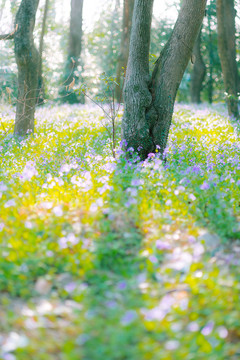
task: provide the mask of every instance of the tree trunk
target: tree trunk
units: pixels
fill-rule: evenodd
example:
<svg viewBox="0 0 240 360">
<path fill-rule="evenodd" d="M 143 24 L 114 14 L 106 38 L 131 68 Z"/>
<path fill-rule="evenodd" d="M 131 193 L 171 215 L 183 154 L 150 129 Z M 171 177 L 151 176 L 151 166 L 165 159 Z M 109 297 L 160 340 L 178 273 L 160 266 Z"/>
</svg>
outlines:
<svg viewBox="0 0 240 360">
<path fill-rule="evenodd" d="M 211 105 L 213 101 L 213 69 L 214 59 L 213 52 L 212 35 L 212 31 L 211 22 L 212 18 L 211 9 L 212 2 L 210 2 L 207 13 L 208 29 L 208 53 L 209 57 L 208 72 L 208 101 Z"/>
<path fill-rule="evenodd" d="M 63 97 L 63 101 L 71 103 L 75 103 L 84 102 L 84 99 L 82 95 L 80 97 L 77 93 L 73 92 L 71 86 L 69 87 L 70 84 L 78 83 L 79 78 L 78 71 L 78 66 L 80 65 L 80 61 L 79 61 L 82 49 L 82 18 L 83 0 L 71 0 L 70 30 L 69 41 L 68 54 L 63 81 L 62 88 L 59 94 Z"/>
<path fill-rule="evenodd" d="M 234 7 L 234 0 L 217 0 L 217 11 L 218 33 L 218 44 L 219 54 L 223 75 L 225 90 L 227 94 L 227 103 L 229 116 L 234 116 L 235 118 L 239 118 L 238 105 L 238 72 L 236 58 L 236 48 L 235 25 L 235 17 L 236 13 Z"/>
<path fill-rule="evenodd" d="M 44 102 L 45 94 L 44 87 L 44 83 L 42 69 L 42 65 L 43 61 L 42 57 L 43 55 L 44 39 L 44 35 L 46 31 L 47 14 L 48 12 L 49 4 L 49 0 L 45 0 L 44 12 L 43 17 L 41 33 L 40 37 L 39 48 L 39 57 L 38 76 L 38 81 L 37 98 L 37 102 L 38 104 L 42 104 Z"/>
<path fill-rule="evenodd" d="M 122 33 L 121 39 L 120 54 L 118 60 L 116 75 L 116 81 L 118 84 L 115 89 L 116 97 L 117 102 L 120 103 L 122 100 L 123 78 L 123 73 L 125 73 L 128 59 L 129 49 L 130 37 L 132 22 L 134 3 L 135 0 L 124 0 L 123 16 Z"/>
<path fill-rule="evenodd" d="M 171 36 L 160 55 L 157 61 L 151 79 L 149 75 L 149 52 L 150 30 L 153 0 L 136 0 L 134 8 L 133 21 L 130 43 L 130 48 L 124 92 L 125 104 L 125 108 L 122 126 L 122 137 L 127 143 L 127 147 L 133 148 L 139 155 L 141 159 L 145 159 L 149 153 L 153 152 L 159 147 L 162 155 L 166 147 L 176 94 L 192 52 L 195 41 L 200 29 L 205 11 L 206 4 L 206 0 L 183 0 L 179 15 Z"/>
<path fill-rule="evenodd" d="M 18 68 L 18 93 L 14 134 L 18 136 L 25 136 L 26 134 L 34 132 L 34 117 L 36 101 L 37 79 L 39 55 L 34 43 L 33 36 L 33 32 L 35 24 L 35 18 L 39 0 L 22 0 L 16 16 L 15 24 L 17 25 L 17 30 L 14 35 L 15 49 L 15 55 Z"/>
<path fill-rule="evenodd" d="M 201 93 L 206 72 L 206 68 L 201 52 L 201 31 L 198 36 L 194 45 L 193 52 L 194 64 L 191 76 L 191 83 L 190 88 L 191 102 L 193 103 L 197 103 L 197 104 L 201 103 Z"/>
</svg>

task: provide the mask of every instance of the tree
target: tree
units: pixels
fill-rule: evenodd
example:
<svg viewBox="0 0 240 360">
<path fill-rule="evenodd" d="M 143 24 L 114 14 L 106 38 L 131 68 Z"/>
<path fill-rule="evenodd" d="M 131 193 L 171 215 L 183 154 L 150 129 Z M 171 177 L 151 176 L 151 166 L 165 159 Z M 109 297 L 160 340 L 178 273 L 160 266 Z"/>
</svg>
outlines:
<svg viewBox="0 0 240 360">
<path fill-rule="evenodd" d="M 129 51 L 130 35 L 132 23 L 132 17 L 133 13 L 134 3 L 135 0 L 124 0 L 123 14 L 122 33 L 121 41 L 120 52 L 118 60 L 116 76 L 116 82 L 120 85 L 116 86 L 116 100 L 120 103 L 122 99 L 122 94 L 123 80 L 122 76 L 123 70 L 126 71 L 126 69 L 128 58 Z"/>
<path fill-rule="evenodd" d="M 41 31 L 39 45 L 39 55 L 38 74 L 38 83 L 37 96 L 37 100 L 38 104 L 39 104 L 43 103 L 45 96 L 44 85 L 42 69 L 43 59 L 44 38 L 44 37 L 46 30 L 47 17 L 49 5 L 49 0 L 45 0 L 45 2 L 43 18 Z"/>
<path fill-rule="evenodd" d="M 192 52 L 193 47 L 201 26 L 205 11 L 206 4 L 206 0 L 183 0 L 175 26 L 171 35 L 156 63 L 151 78 L 149 72 L 149 50 L 153 0 L 136 0 L 134 8 L 132 29 L 131 34 L 129 56 L 124 91 L 124 96 L 125 108 L 122 125 L 122 138 L 127 142 L 127 146 L 132 148 L 139 153 L 140 158 L 144 159 L 159 147 L 162 155 L 166 146 L 173 112 L 174 103 L 177 91 Z"/>
<path fill-rule="evenodd" d="M 78 96 L 77 92 L 72 92 L 70 84 L 77 83 L 79 79 L 78 68 L 80 65 L 80 57 L 82 49 L 82 18 L 83 0 L 71 0 L 70 28 L 68 50 L 68 54 L 65 69 L 63 80 L 63 85 L 60 91 L 60 95 L 63 96 L 63 100 L 72 103 L 84 102 L 84 98 Z"/>
<path fill-rule="evenodd" d="M 39 54 L 34 44 L 33 33 L 37 8 L 38 8 L 39 0 L 22 0 L 17 13 L 15 21 L 16 31 L 14 34 L 15 54 L 18 70 L 18 94 L 16 110 L 16 117 L 15 121 L 14 134 L 21 137 L 34 132 L 34 117 L 36 100 Z"/>
<path fill-rule="evenodd" d="M 201 31 L 198 36 L 194 45 L 193 52 L 193 63 L 194 63 L 192 72 L 191 77 L 190 92 L 191 98 L 191 102 L 193 103 L 197 103 L 197 104 L 201 103 L 201 91 L 203 86 L 203 82 L 205 77 L 206 72 L 206 68 L 201 52 Z"/>
<path fill-rule="evenodd" d="M 217 0 L 217 12 L 218 34 L 218 44 L 219 54 L 223 75 L 225 89 L 227 96 L 227 100 L 228 112 L 230 116 L 234 116 L 235 118 L 239 118 L 238 105 L 238 72 L 236 58 L 236 49 L 235 20 L 236 12 L 234 6 L 234 0 Z"/>
</svg>

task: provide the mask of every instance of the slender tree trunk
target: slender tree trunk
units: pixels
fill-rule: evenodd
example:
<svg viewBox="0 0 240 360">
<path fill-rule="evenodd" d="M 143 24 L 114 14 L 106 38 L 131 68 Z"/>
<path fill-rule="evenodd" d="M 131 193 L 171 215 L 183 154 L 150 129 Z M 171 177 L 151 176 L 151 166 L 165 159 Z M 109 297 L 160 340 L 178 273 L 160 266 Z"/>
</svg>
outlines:
<svg viewBox="0 0 240 360">
<path fill-rule="evenodd" d="M 66 101 L 70 103 L 75 103 L 84 102 L 83 97 L 72 91 L 71 87 L 72 86 L 68 87 L 70 84 L 77 83 L 79 79 L 78 68 L 80 64 L 80 57 L 82 49 L 82 18 L 83 0 L 71 0 L 70 30 L 68 51 L 68 55 L 65 70 L 62 87 L 59 95 L 63 96 L 63 101 Z"/>
<path fill-rule="evenodd" d="M 115 88 L 116 98 L 116 99 L 119 104 L 122 100 L 122 91 L 124 78 L 123 77 L 123 73 L 125 73 L 128 59 L 129 49 L 130 37 L 132 22 L 134 3 L 135 0 L 124 0 L 123 15 L 122 34 L 121 39 L 120 54 L 118 60 L 116 75 L 116 81 L 119 85 Z"/>
<path fill-rule="evenodd" d="M 16 16 L 15 24 L 17 25 L 17 30 L 14 35 L 15 49 L 15 55 L 18 68 L 18 93 L 14 134 L 18 136 L 25 136 L 26 134 L 34 132 L 34 117 L 36 101 L 37 79 L 39 55 L 34 43 L 33 36 L 33 32 L 35 24 L 35 18 L 39 0 L 22 0 Z"/>
<path fill-rule="evenodd" d="M 205 11 L 206 4 L 206 0 L 183 0 L 179 15 L 171 36 L 157 61 L 151 79 L 149 75 L 149 47 L 153 0 L 136 0 L 134 8 L 133 21 L 130 43 L 130 47 L 124 93 L 125 103 L 125 108 L 122 126 L 122 137 L 127 143 L 127 147 L 131 147 L 139 153 L 141 159 L 146 158 L 150 152 L 154 152 L 159 146 L 162 155 L 166 147 L 169 130 L 171 123 L 175 99 L 178 88 L 191 55 L 195 41 L 200 29 Z"/>
<path fill-rule="evenodd" d="M 193 103 L 197 103 L 197 104 L 201 103 L 201 92 L 203 87 L 203 83 L 205 76 L 206 72 L 206 68 L 201 52 L 201 31 L 198 36 L 194 45 L 193 52 L 194 60 L 194 64 L 191 76 L 191 83 L 190 88 L 191 102 Z"/>
<path fill-rule="evenodd" d="M 209 57 L 208 72 L 208 101 L 211 105 L 213 101 L 213 66 L 214 62 L 213 53 L 212 34 L 211 21 L 212 16 L 211 15 L 211 8 L 209 5 L 209 11 L 207 12 L 208 28 L 208 53 Z"/>
<path fill-rule="evenodd" d="M 218 33 L 218 45 L 219 53 L 223 75 L 225 90 L 227 94 L 227 100 L 228 112 L 230 116 L 234 116 L 235 118 L 239 118 L 238 103 L 238 72 L 236 58 L 236 51 L 235 20 L 236 12 L 234 6 L 234 0 L 217 0 L 217 11 Z"/>
<path fill-rule="evenodd" d="M 43 17 L 41 33 L 40 37 L 39 48 L 39 57 L 38 76 L 38 81 L 37 100 L 38 104 L 40 104 L 44 102 L 45 95 L 44 84 L 42 68 L 43 60 L 42 55 L 43 57 L 44 40 L 44 36 L 46 31 L 46 27 L 47 17 L 49 5 L 49 0 L 45 0 L 44 12 Z"/>
</svg>

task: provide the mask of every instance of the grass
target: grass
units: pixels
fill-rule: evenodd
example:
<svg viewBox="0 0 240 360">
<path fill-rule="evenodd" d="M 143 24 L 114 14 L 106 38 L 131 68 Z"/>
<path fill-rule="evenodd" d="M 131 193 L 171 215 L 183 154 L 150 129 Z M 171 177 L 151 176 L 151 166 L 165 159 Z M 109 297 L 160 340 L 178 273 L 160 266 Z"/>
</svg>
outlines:
<svg viewBox="0 0 240 360">
<path fill-rule="evenodd" d="M 240 245 L 240 148 L 238 124 L 230 121 L 218 108 L 183 106 L 177 105 L 175 110 L 165 165 L 156 155 L 141 163 L 126 160 L 119 147 L 117 160 L 112 158 L 109 140 L 97 109 L 81 106 L 65 106 L 42 108 L 36 114 L 36 136 L 19 143 L 10 136 L 4 137 L 0 144 L 1 157 L 0 164 L 0 290 L 0 360 L 80 360 L 156 360 L 227 360 L 238 360 L 240 353 L 239 283 Z M 4 128 L 9 128 L 13 123 L 14 115 L 11 108 L 1 104 Z"/>
</svg>

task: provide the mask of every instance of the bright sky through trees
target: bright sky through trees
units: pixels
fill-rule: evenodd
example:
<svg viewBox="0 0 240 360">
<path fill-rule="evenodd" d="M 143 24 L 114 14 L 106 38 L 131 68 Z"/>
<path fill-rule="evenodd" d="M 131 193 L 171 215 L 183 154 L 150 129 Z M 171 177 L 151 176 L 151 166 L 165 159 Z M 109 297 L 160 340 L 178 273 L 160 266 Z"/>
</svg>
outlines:
<svg viewBox="0 0 240 360">
<path fill-rule="evenodd" d="M 84 6 L 83 13 L 84 22 L 87 28 L 92 28 L 90 27 L 94 24 L 93 23 L 98 17 L 102 7 L 107 4 L 110 3 L 114 4 L 114 0 L 88 0 L 84 2 Z M 166 17 L 175 19 L 177 12 L 176 6 L 172 5 L 177 1 L 171 0 L 155 0 L 154 3 L 154 16 L 157 18 L 166 18 Z"/>
</svg>

